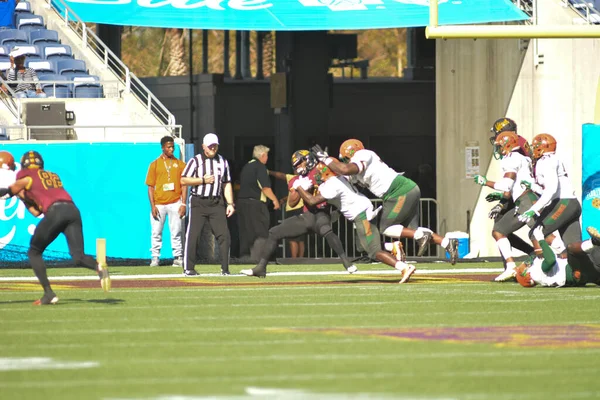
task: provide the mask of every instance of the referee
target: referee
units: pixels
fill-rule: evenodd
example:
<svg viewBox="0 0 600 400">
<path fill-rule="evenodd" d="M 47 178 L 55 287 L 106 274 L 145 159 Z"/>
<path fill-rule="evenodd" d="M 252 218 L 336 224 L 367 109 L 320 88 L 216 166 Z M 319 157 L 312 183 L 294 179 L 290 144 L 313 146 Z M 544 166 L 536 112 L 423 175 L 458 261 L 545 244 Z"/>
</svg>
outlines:
<svg viewBox="0 0 600 400">
<path fill-rule="evenodd" d="M 205 223 L 208 222 L 218 243 L 221 257 L 221 275 L 230 275 L 229 266 L 230 236 L 226 218 L 231 216 L 235 212 L 233 200 L 233 195 L 229 165 L 226 159 L 217 153 L 219 144 L 218 136 L 213 133 L 209 133 L 204 136 L 202 147 L 204 151 L 189 160 L 182 174 L 181 185 L 190 186 L 190 203 L 189 222 L 186 233 L 186 244 L 184 254 L 184 276 L 194 276 L 199 275 L 195 269 L 197 244 L 199 236 Z M 226 208 L 223 199 L 223 194 L 226 202 Z"/>
</svg>

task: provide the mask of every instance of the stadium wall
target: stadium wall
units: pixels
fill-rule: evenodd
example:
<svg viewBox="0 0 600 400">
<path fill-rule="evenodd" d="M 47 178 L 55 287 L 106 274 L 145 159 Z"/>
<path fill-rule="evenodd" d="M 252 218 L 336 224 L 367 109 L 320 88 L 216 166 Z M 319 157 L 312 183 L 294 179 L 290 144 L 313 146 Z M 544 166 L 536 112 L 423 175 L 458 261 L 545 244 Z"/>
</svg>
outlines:
<svg viewBox="0 0 600 400">
<path fill-rule="evenodd" d="M 498 161 L 492 161 L 492 147 L 488 141 L 490 127 L 496 119 L 505 116 L 515 119 L 520 134 L 529 140 L 538 133 L 550 133 L 556 137 L 559 144 L 557 152 L 564 161 L 578 196 L 581 200 L 581 140 L 582 124 L 593 122 L 597 86 L 600 73 L 600 39 L 544 39 L 537 42 L 537 53 L 543 55 L 543 63 L 538 63 L 535 41 L 527 42 L 515 39 L 475 40 L 438 40 L 436 59 L 437 128 L 436 133 L 438 172 L 437 188 L 442 228 L 463 230 L 467 225 L 467 211 L 473 216 L 470 222 L 471 251 L 482 256 L 497 256 L 498 252 L 491 236 L 492 221 L 486 217 L 491 205 L 483 199 L 492 189 L 479 187 L 467 176 L 466 159 L 466 147 L 479 147 L 480 173 L 495 181 L 501 177 Z M 570 10 L 562 7 L 558 1 L 546 2 L 539 10 L 539 23 L 569 25 L 580 19 Z"/>
</svg>

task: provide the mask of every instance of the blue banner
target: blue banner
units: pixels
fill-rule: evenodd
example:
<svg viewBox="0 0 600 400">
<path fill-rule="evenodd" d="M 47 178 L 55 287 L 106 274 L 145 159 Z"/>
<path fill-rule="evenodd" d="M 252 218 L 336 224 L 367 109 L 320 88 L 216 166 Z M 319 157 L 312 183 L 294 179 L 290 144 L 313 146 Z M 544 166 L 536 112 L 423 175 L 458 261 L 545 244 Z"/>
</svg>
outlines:
<svg viewBox="0 0 600 400">
<path fill-rule="evenodd" d="M 86 253 L 94 255 L 96 238 L 107 238 L 107 256 L 117 258 L 150 259 L 150 208 L 147 188 L 145 181 L 149 164 L 161 154 L 160 143 L 84 143 L 80 142 L 43 144 L 31 142 L 19 144 L 0 144 L 0 150 L 10 151 L 17 162 L 26 151 L 33 150 L 37 151 L 43 156 L 46 169 L 58 174 L 80 211 L 82 217 Z M 11 249 L 22 247 L 25 257 L 32 233 L 40 220 L 28 212 L 22 202 L 14 197 L 8 200 L 0 200 L 0 254 L 3 246 Z M 49 252 L 64 253 L 68 259 L 68 248 L 63 234 L 48 248 Z M 172 257 L 167 223 L 165 227 L 162 254 L 164 258 Z M 175 156 L 180 157 L 180 149 L 176 146 Z"/>
<path fill-rule="evenodd" d="M 428 26 L 429 17 L 429 0 L 424 0 L 64 0 L 69 7 L 85 22 L 91 22 L 118 25 L 179 28 L 230 30 L 282 31 L 366 29 Z M 439 24 L 468 24 L 524 20 L 529 18 L 509 0 L 463 0 L 459 1 L 439 0 Z M 60 5 L 63 0 L 57 0 Z"/>
<path fill-rule="evenodd" d="M 600 125 L 588 124 L 584 124 L 582 130 L 582 240 L 590 238 L 585 229 L 590 226 L 600 229 L 600 131 Z"/>
</svg>

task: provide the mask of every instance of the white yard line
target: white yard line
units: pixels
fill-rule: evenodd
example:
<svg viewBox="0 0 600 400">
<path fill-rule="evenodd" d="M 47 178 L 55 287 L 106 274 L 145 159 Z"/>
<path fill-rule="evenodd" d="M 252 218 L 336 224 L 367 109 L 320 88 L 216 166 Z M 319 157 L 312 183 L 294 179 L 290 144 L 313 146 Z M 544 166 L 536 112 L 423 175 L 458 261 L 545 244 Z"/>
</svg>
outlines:
<svg viewBox="0 0 600 400">
<path fill-rule="evenodd" d="M 419 270 L 415 271 L 416 275 L 455 274 L 472 273 L 498 273 L 503 271 L 499 268 L 457 268 L 455 269 Z M 289 272 L 278 272 L 268 273 L 268 276 L 316 276 L 339 275 L 346 275 L 351 276 L 345 271 L 291 271 Z M 113 274 L 110 279 L 117 280 L 156 279 L 184 278 L 184 275 L 172 274 L 153 274 L 123 275 Z M 91 275 L 89 276 L 65 276 L 49 277 L 53 281 L 75 281 L 98 280 L 97 276 Z M 359 271 L 352 275 L 400 275 L 400 271 L 391 268 L 384 270 Z M 32 276 L 25 277 L 0 277 L 0 282 L 26 282 L 33 281 L 37 282 L 37 278 Z M 225 279 L 242 276 L 241 274 L 228 276 L 224 277 L 216 273 L 205 273 L 200 274 L 196 277 L 185 277 L 185 279 L 195 279 L 205 277 L 221 277 Z"/>
</svg>

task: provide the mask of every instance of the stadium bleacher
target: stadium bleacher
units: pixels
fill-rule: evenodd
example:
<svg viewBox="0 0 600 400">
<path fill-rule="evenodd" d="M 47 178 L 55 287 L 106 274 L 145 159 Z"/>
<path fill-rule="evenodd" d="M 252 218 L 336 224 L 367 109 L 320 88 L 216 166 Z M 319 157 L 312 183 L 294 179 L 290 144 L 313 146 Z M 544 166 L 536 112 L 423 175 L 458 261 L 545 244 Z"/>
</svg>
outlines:
<svg viewBox="0 0 600 400">
<path fill-rule="evenodd" d="M 17 4 L 14 18 L 16 29 L 6 29 L 0 31 L 0 71 L 5 73 L 10 67 L 9 53 L 16 46 L 26 51 L 26 66 L 36 70 L 44 91 L 47 95 L 63 98 L 73 97 L 84 98 L 104 98 L 104 90 L 98 76 L 89 75 L 85 61 L 76 59 L 69 45 L 62 44 L 57 31 L 46 28 L 43 17 L 33 13 L 31 5 L 28 1 L 22 1 Z"/>
</svg>

